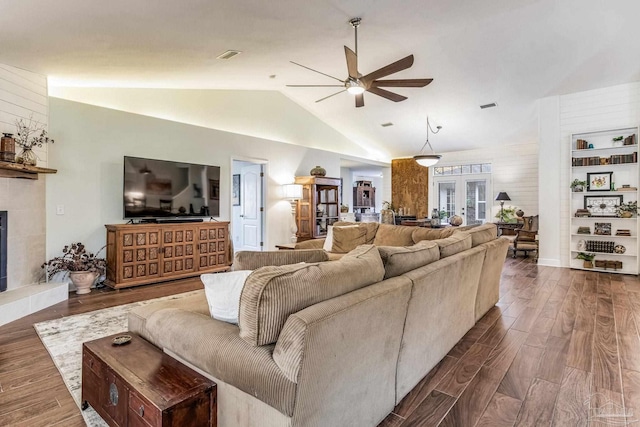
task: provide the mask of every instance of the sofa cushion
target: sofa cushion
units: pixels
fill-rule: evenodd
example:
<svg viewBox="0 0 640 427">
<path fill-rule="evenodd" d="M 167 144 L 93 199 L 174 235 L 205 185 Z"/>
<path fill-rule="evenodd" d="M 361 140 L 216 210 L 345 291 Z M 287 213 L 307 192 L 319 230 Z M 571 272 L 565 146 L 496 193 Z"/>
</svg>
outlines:
<svg viewBox="0 0 640 427">
<path fill-rule="evenodd" d="M 385 269 L 385 279 L 395 277 L 438 260 L 440 257 L 440 250 L 437 242 L 427 241 L 421 241 L 415 245 L 402 247 L 382 246 L 378 247 Z"/>
<path fill-rule="evenodd" d="M 466 233 L 471 235 L 472 239 L 472 247 L 475 247 L 479 245 L 497 239 L 497 228 L 495 224 L 491 223 L 486 223 L 486 224 L 461 231 L 462 233 Z"/>
<path fill-rule="evenodd" d="M 455 232 L 455 228 L 451 227 L 435 228 L 435 229 L 423 227 L 416 227 L 412 234 L 412 239 L 414 243 L 417 243 L 424 240 L 434 240 L 439 239 L 446 238 L 450 236 Z"/>
<path fill-rule="evenodd" d="M 370 245 L 362 245 L 344 256 L 339 260 L 332 262 L 263 267 L 256 270 L 247 278 L 241 295 L 239 316 L 240 336 L 251 345 L 260 346 L 276 342 L 281 330 L 289 315 L 309 306 L 382 280 L 384 276 L 384 268 L 377 248 Z"/>
<path fill-rule="evenodd" d="M 355 227 L 350 226 L 346 227 L 333 227 L 333 243 L 331 252 L 338 253 L 347 253 L 359 246 L 365 244 L 366 240 L 366 229 L 363 227 Z"/>
<path fill-rule="evenodd" d="M 380 224 L 374 240 L 374 245 L 379 246 L 408 246 L 413 245 L 412 234 L 416 227 L 389 225 L 391 224 Z"/>
<path fill-rule="evenodd" d="M 254 270 L 260 267 L 267 266 L 293 264 L 301 262 L 322 262 L 328 260 L 328 255 L 321 247 L 317 249 L 286 250 L 272 251 L 242 251 L 236 252 L 232 266 L 234 271 L 243 270 Z M 316 239 L 307 241 L 308 242 L 314 242 Z"/>
<path fill-rule="evenodd" d="M 378 228 L 379 224 L 376 222 L 369 222 L 365 223 L 361 222 L 355 223 L 353 222 L 339 221 L 335 223 L 334 222 L 334 226 L 351 226 L 356 225 L 366 230 L 366 240 L 365 244 L 373 244 Z"/>
<path fill-rule="evenodd" d="M 252 270 L 240 270 L 231 272 L 212 274 L 201 274 L 201 280 L 204 285 L 206 298 L 208 303 L 210 314 L 215 319 L 234 324 L 238 324 L 238 310 L 241 292 L 246 279 L 250 274 Z"/>
<path fill-rule="evenodd" d="M 440 249 L 440 258 L 444 258 L 466 250 L 471 249 L 472 241 L 471 235 L 467 233 L 455 233 L 448 238 L 435 240 L 438 245 Z"/>
<path fill-rule="evenodd" d="M 327 232 L 326 237 L 324 241 L 323 248 L 324 251 L 328 252 L 332 252 L 333 250 L 334 234 L 335 228 L 339 227 L 340 226 L 334 225 L 332 225 L 327 227 Z M 340 227 L 346 227 L 358 229 L 358 225 L 354 224 L 351 225 L 341 226 Z"/>
</svg>

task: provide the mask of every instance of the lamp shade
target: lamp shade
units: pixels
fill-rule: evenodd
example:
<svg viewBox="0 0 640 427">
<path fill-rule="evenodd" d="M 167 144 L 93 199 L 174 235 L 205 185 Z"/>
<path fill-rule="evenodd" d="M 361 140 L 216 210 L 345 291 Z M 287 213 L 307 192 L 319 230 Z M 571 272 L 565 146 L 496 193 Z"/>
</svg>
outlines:
<svg viewBox="0 0 640 427">
<path fill-rule="evenodd" d="M 419 165 L 426 167 L 432 166 L 436 164 L 440 159 L 443 156 L 435 154 L 430 154 L 432 155 L 417 155 L 413 157 Z"/>
<path fill-rule="evenodd" d="M 495 200 L 498 201 L 509 201 L 511 200 L 507 193 L 505 192 L 499 192 L 496 197 Z"/>
<path fill-rule="evenodd" d="M 283 198 L 289 200 L 298 200 L 302 199 L 303 193 L 303 186 L 300 184 L 282 184 L 283 192 Z"/>
</svg>

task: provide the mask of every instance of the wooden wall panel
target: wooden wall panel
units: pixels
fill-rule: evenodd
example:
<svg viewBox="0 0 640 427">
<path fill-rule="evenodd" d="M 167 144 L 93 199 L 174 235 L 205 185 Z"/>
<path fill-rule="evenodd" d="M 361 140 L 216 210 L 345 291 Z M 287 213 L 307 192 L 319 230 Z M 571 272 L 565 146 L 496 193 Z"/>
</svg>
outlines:
<svg viewBox="0 0 640 427">
<path fill-rule="evenodd" d="M 421 166 L 412 158 L 407 159 L 396 159 L 392 160 L 391 170 L 392 178 L 392 201 L 397 211 L 401 206 L 405 212 L 409 207 L 409 214 L 422 218 L 428 216 L 429 169 Z"/>
</svg>

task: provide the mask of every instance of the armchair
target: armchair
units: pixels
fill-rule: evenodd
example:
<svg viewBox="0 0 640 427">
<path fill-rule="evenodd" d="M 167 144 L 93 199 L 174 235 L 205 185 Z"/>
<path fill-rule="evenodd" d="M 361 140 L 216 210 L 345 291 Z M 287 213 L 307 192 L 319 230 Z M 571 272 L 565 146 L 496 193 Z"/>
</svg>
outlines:
<svg viewBox="0 0 640 427">
<path fill-rule="evenodd" d="M 529 251 L 535 251 L 535 259 L 537 262 L 538 256 L 539 243 L 538 238 L 538 225 L 539 215 L 534 215 L 536 216 L 523 217 L 523 228 L 516 230 L 516 235 L 513 241 L 513 257 L 515 258 L 518 251 L 523 251 L 527 256 Z"/>
</svg>

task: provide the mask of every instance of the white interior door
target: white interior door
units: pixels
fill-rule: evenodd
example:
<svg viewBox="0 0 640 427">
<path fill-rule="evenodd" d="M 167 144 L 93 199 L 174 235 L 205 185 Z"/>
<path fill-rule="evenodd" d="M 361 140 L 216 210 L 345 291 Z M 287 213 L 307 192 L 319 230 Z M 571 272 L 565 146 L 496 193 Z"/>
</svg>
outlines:
<svg viewBox="0 0 640 427">
<path fill-rule="evenodd" d="M 261 251 L 263 247 L 262 240 L 263 209 L 262 204 L 263 185 L 262 168 L 262 164 L 252 164 L 241 167 L 241 192 L 240 196 L 241 202 L 240 227 L 240 246 L 235 250 L 244 250 Z"/>
</svg>

